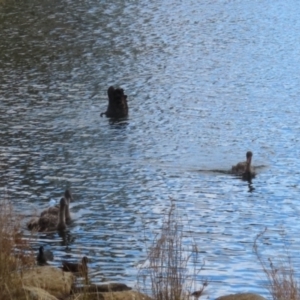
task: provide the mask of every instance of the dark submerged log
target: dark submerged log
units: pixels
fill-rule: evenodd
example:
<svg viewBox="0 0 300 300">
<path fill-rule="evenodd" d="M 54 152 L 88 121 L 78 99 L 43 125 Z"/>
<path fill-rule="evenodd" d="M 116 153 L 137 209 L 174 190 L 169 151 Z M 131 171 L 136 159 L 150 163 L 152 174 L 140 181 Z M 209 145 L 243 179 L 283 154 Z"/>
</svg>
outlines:
<svg viewBox="0 0 300 300">
<path fill-rule="evenodd" d="M 128 114 L 127 95 L 124 94 L 124 90 L 121 88 L 116 88 L 116 89 L 112 86 L 110 86 L 107 91 L 109 100 L 108 107 L 106 111 L 106 112 L 100 114 L 101 118 L 104 115 L 109 118 L 122 118 L 127 116 Z"/>
</svg>

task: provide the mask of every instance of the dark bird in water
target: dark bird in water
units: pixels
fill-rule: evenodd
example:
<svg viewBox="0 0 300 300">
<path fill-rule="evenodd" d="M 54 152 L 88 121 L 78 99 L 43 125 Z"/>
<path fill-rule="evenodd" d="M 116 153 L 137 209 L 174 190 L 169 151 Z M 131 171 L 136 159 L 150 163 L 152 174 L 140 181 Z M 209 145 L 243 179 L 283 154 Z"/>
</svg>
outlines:
<svg viewBox="0 0 300 300">
<path fill-rule="evenodd" d="M 193 296 L 197 299 L 201 297 L 204 293 L 205 286 L 206 288 L 208 284 L 208 283 L 209 282 L 205 281 L 202 286 L 200 290 L 195 291 L 190 295 Z"/>
<path fill-rule="evenodd" d="M 67 224 L 70 224 L 72 220 L 71 217 L 69 207 L 71 200 L 73 201 L 73 198 L 70 190 L 68 189 L 67 188 L 64 194 L 64 198 L 66 199 L 65 219 Z M 50 207 L 46 209 L 41 213 L 41 217 L 47 214 L 50 214 L 57 215 L 59 211 L 59 205 L 55 205 L 57 206 Z"/>
<path fill-rule="evenodd" d="M 251 163 L 252 157 L 253 155 L 251 151 L 248 151 L 246 154 L 246 161 L 244 162 L 239 162 L 237 165 L 233 166 L 232 167 L 232 173 L 236 175 L 243 176 L 241 177 L 245 180 L 250 180 L 255 177 L 255 173 L 252 167 L 251 168 Z"/>
<path fill-rule="evenodd" d="M 88 264 L 88 258 L 85 256 L 84 256 L 81 261 L 81 263 L 73 263 L 65 261 L 62 261 L 62 270 L 66 272 L 78 273 L 80 275 L 87 277 L 88 269 L 87 262 Z"/>
<path fill-rule="evenodd" d="M 193 296 L 197 299 L 202 295 L 203 291 L 204 290 L 199 290 L 194 292 L 190 295 Z"/>
<path fill-rule="evenodd" d="M 38 255 L 37 256 L 37 261 L 38 265 L 42 266 L 47 265 L 48 265 L 47 261 L 52 261 L 53 259 L 53 253 L 49 250 L 47 250 L 45 251 L 43 246 L 40 246 Z"/>
<path fill-rule="evenodd" d="M 127 95 L 124 94 L 124 90 L 121 88 L 115 88 L 112 86 L 110 86 L 107 91 L 108 97 L 108 102 L 109 100 L 108 106 L 106 112 L 101 113 L 100 115 L 101 117 L 104 115 L 109 118 L 123 118 L 127 116 L 128 112 Z"/>
<path fill-rule="evenodd" d="M 65 211 L 67 204 L 66 198 L 62 198 L 61 197 L 59 210 L 57 214 L 43 214 L 45 215 L 38 217 L 40 218 L 35 218 L 31 220 L 27 223 L 27 226 L 29 230 L 35 230 L 41 232 L 46 232 L 58 230 L 64 230 L 66 227 L 65 215 Z"/>
<path fill-rule="evenodd" d="M 196 297 L 195 298 L 197 299 L 201 297 L 204 293 L 204 289 L 208 286 L 208 284 L 207 280 L 205 280 L 202 285 L 201 289 L 197 291 L 196 291 L 189 295 Z"/>
</svg>

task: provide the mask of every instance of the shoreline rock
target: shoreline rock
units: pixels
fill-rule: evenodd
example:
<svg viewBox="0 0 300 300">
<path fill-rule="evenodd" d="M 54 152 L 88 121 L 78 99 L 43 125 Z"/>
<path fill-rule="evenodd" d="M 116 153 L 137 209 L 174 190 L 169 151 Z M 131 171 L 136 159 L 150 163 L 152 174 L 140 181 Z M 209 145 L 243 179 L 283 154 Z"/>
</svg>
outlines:
<svg viewBox="0 0 300 300">
<path fill-rule="evenodd" d="M 23 285 L 26 289 L 33 288 L 39 288 L 46 291 L 50 294 L 58 298 L 67 295 L 71 293 L 72 288 L 75 278 L 72 273 L 64 272 L 60 269 L 50 266 L 45 266 L 41 267 L 37 267 L 23 271 L 22 276 L 22 281 Z"/>
<path fill-rule="evenodd" d="M 237 294 L 233 294 L 222 296 L 215 299 L 217 300 L 267 300 L 267 299 L 257 294 L 251 293 L 239 293 Z"/>
</svg>

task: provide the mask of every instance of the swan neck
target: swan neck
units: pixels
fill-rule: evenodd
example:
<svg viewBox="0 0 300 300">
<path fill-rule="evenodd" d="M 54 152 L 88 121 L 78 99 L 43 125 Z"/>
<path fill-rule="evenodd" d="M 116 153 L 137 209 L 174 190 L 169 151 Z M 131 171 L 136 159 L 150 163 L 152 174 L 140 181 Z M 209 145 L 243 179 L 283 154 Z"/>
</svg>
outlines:
<svg viewBox="0 0 300 300">
<path fill-rule="evenodd" d="M 64 229 L 66 227 L 65 222 L 65 213 L 66 205 L 60 205 L 60 208 L 58 218 L 58 229 Z"/>
<path fill-rule="evenodd" d="M 246 172 L 249 172 L 251 168 L 251 157 L 249 157 L 248 159 L 247 157 L 246 166 Z"/>
</svg>

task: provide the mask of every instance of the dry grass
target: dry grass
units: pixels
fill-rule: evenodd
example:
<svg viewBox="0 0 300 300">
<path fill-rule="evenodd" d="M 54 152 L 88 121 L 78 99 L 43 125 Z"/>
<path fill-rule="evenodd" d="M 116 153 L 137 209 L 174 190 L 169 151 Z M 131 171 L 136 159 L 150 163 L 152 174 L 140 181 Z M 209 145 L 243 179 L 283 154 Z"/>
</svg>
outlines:
<svg viewBox="0 0 300 300">
<path fill-rule="evenodd" d="M 267 277 L 268 283 L 267 288 L 272 296 L 273 300 L 300 300 L 300 294 L 299 283 L 296 277 L 289 252 L 287 247 L 284 247 L 283 251 L 285 256 L 284 258 L 278 258 L 274 259 L 270 258 L 264 259 L 260 253 L 258 249 L 258 244 L 260 240 L 266 233 L 267 229 L 265 229 L 262 233 L 258 234 L 255 240 L 253 248 L 256 255 Z"/>
<path fill-rule="evenodd" d="M 151 298 L 158 300 L 180 300 L 189 298 L 191 288 L 195 289 L 197 275 L 203 267 L 203 263 L 199 263 L 199 252 L 196 245 L 184 244 L 185 238 L 183 232 L 183 228 L 181 220 L 177 214 L 175 205 L 172 199 L 169 211 L 166 215 L 160 232 L 155 238 L 148 250 L 147 259 L 139 271 L 138 280 L 139 286 L 144 286 L 143 290 L 147 290 L 147 286 L 151 284 Z M 203 294 L 204 290 L 207 285 L 207 281 L 203 280 L 199 289 L 198 298 Z"/>
<path fill-rule="evenodd" d="M 35 260 L 34 254 L 30 251 L 30 247 L 27 241 L 22 238 L 22 234 L 20 228 L 20 220 L 14 213 L 11 205 L 6 199 L 0 203 L 0 277 L 0 300 L 21 299 L 26 299 L 24 292 L 22 289 L 21 278 L 21 270 L 33 265 Z"/>
</svg>

